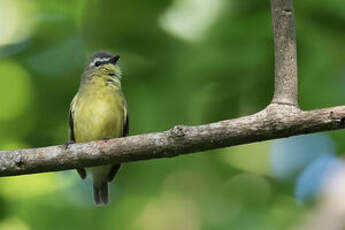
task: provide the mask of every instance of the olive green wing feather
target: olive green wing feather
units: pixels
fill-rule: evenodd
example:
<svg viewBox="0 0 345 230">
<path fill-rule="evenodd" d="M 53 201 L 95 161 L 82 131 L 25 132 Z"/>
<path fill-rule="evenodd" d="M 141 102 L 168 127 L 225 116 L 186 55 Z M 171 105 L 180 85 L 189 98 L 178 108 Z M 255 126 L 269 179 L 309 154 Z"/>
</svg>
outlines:
<svg viewBox="0 0 345 230">
<path fill-rule="evenodd" d="M 74 129 L 74 125 L 72 112 L 70 108 L 69 113 L 69 140 L 71 143 L 75 143 Z"/>
<path fill-rule="evenodd" d="M 75 143 L 74 126 L 74 122 L 73 118 L 75 102 L 76 99 L 74 99 L 78 97 L 76 96 L 75 96 L 70 106 L 69 115 L 69 142 L 71 143 Z M 83 168 L 79 168 L 81 169 L 76 169 L 79 175 L 82 179 L 85 179 L 87 175 L 86 172 L 87 171 Z"/>
</svg>

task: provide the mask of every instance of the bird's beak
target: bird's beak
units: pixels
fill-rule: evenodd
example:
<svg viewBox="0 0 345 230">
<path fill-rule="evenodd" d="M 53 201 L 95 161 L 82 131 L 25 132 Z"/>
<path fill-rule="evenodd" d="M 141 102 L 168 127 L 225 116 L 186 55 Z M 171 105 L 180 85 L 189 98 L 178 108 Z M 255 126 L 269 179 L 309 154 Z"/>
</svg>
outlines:
<svg viewBox="0 0 345 230">
<path fill-rule="evenodd" d="M 115 65 L 120 58 L 121 57 L 117 55 L 113 57 L 110 61 L 111 63 Z"/>
</svg>

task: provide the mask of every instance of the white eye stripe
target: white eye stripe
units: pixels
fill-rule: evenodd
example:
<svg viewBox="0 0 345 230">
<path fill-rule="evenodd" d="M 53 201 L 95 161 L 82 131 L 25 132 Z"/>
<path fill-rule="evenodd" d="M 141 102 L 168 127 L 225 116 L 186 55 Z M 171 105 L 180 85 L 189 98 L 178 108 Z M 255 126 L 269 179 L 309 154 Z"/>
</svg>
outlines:
<svg viewBox="0 0 345 230">
<path fill-rule="evenodd" d="M 106 57 L 102 58 L 98 57 L 94 59 L 89 65 L 90 67 L 95 65 L 96 62 L 106 62 L 110 60 L 112 58 L 110 57 Z"/>
</svg>

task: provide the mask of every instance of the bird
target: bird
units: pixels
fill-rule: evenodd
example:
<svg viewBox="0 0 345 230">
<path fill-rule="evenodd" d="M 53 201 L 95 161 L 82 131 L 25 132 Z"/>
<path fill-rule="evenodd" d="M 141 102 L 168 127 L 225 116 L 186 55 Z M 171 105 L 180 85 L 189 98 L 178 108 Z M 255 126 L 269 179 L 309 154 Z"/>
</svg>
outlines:
<svg viewBox="0 0 345 230">
<path fill-rule="evenodd" d="M 120 66 L 118 64 L 120 57 L 107 51 L 96 51 L 89 59 L 81 76 L 80 85 L 78 91 L 71 102 L 69 112 L 69 143 L 78 143 L 99 140 L 107 140 L 111 138 L 117 138 L 129 135 L 129 119 L 127 102 L 121 88 L 121 81 L 122 75 Z M 86 178 L 88 174 L 91 174 L 93 182 L 93 199 L 95 205 L 105 205 L 109 203 L 109 194 L 108 183 L 112 181 L 120 168 L 122 164 L 110 164 L 106 165 L 86 168 L 78 168 L 77 171 L 82 180 Z"/>
</svg>

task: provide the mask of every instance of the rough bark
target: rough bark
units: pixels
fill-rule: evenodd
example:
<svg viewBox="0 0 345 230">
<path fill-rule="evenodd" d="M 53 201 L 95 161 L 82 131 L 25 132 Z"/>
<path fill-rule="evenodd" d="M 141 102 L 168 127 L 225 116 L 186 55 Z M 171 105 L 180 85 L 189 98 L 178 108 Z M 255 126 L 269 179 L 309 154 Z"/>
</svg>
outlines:
<svg viewBox="0 0 345 230">
<path fill-rule="evenodd" d="M 307 133 L 344 128 L 345 126 L 345 106 L 309 111 L 302 111 L 293 106 L 286 105 L 272 104 L 265 109 L 255 114 L 235 119 L 197 126 L 176 126 L 170 130 L 163 132 L 139 135 L 105 141 L 76 144 L 70 145 L 67 149 L 64 145 L 30 149 L 26 149 L 11 151 L 0 151 L 0 176 L 10 176 L 23 174 L 43 172 L 63 170 L 106 164 L 169 157 L 212 149 L 237 145 Z"/>
<path fill-rule="evenodd" d="M 297 83 L 297 64 L 296 43 L 296 39 L 294 21 L 294 13 L 292 0 L 271 0 L 272 21 L 274 38 L 275 62 L 275 89 L 272 103 L 277 103 L 288 104 L 298 106 Z"/>
</svg>

